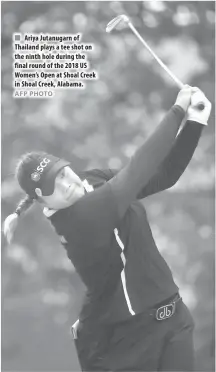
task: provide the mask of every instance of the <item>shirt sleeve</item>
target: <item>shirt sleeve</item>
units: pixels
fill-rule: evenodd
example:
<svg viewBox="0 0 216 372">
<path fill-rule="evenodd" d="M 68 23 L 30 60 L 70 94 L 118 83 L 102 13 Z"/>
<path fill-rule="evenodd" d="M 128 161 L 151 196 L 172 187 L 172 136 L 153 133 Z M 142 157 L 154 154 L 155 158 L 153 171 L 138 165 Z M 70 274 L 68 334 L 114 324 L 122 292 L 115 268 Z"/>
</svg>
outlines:
<svg viewBox="0 0 216 372">
<path fill-rule="evenodd" d="M 142 189 L 149 181 L 156 172 L 162 161 L 164 160 L 171 150 L 180 126 L 185 114 L 183 110 L 180 106 L 174 105 L 167 114 L 155 131 L 136 152 L 129 162 L 117 175 L 107 182 L 111 187 L 116 203 L 118 211 L 118 215 L 121 220 L 130 204 L 135 200 Z"/>
<path fill-rule="evenodd" d="M 187 121 L 185 125 L 181 131 L 178 135 L 172 148 L 170 152 L 165 159 L 161 164 L 156 172 L 146 185 L 137 196 L 138 200 L 144 198 L 148 196 L 167 189 L 173 186 L 179 179 L 184 172 L 188 165 L 194 153 L 199 141 L 204 126 L 192 121 Z"/>
<path fill-rule="evenodd" d="M 183 128 L 177 136 L 175 141 L 169 153 L 159 166 L 155 174 L 151 178 L 148 183 L 144 186 L 137 196 L 137 199 L 141 199 L 156 193 L 160 192 L 169 188 L 173 186 L 179 179 L 189 164 L 197 146 L 203 130 L 204 126 L 193 121 L 187 121 Z M 119 171 L 115 169 L 104 169 L 99 170 L 106 180 L 107 181 L 114 177 Z"/>
</svg>

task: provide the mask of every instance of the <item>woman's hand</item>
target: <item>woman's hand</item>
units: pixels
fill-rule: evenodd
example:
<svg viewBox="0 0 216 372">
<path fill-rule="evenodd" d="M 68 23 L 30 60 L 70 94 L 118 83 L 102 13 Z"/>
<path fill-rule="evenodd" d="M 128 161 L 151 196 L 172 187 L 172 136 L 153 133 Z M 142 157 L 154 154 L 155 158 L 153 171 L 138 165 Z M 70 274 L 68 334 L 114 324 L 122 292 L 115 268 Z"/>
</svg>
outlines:
<svg viewBox="0 0 216 372">
<path fill-rule="evenodd" d="M 192 87 L 188 85 L 184 85 L 184 86 L 180 91 L 178 94 L 175 104 L 176 105 L 180 106 L 185 112 L 186 113 L 191 102 L 191 97 L 193 93 L 193 89 Z"/>
<path fill-rule="evenodd" d="M 187 115 L 187 120 L 195 121 L 201 124 L 206 125 L 207 125 L 208 121 L 211 111 L 211 103 L 200 89 L 196 87 L 193 87 L 192 90 L 191 102 L 188 108 Z M 197 109 L 197 106 L 201 101 L 204 105 L 204 109 L 201 111 Z"/>
</svg>

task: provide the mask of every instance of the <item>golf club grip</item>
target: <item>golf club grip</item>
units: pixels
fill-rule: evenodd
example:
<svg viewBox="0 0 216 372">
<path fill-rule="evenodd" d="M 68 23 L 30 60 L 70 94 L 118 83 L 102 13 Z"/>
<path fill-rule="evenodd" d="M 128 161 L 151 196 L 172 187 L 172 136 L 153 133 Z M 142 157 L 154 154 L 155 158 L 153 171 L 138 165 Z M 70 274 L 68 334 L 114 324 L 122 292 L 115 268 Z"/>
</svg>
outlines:
<svg viewBox="0 0 216 372">
<path fill-rule="evenodd" d="M 156 59 L 164 70 L 168 73 L 173 80 L 179 88 L 179 89 L 183 89 L 184 85 L 169 69 L 159 58 L 158 56 L 157 59 Z M 198 109 L 196 110 L 203 111 L 205 107 L 205 106 L 203 102 L 199 102 L 195 107 Z"/>
</svg>

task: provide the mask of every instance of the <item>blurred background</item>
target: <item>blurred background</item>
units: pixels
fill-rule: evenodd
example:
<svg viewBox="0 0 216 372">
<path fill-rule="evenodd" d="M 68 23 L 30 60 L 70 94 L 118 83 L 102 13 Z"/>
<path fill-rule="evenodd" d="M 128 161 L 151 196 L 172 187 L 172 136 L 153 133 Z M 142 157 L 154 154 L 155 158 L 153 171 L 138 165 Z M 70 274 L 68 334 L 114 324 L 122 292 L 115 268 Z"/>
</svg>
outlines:
<svg viewBox="0 0 216 372">
<path fill-rule="evenodd" d="M 75 171 L 97 167 L 119 168 L 125 164 L 175 101 L 178 91 L 171 81 L 128 29 L 106 34 L 105 27 L 112 18 L 123 13 L 128 14 L 139 31 L 163 60 L 184 83 L 200 87 L 213 104 L 211 117 L 189 166 L 179 181 L 172 189 L 144 200 L 157 245 L 171 267 L 184 300 L 191 310 L 196 324 L 195 335 L 196 371 L 214 371 L 214 284 L 214 159 L 215 137 L 214 129 L 215 109 L 214 105 L 215 59 L 215 1 L 173 2 L 154 1 L 108 2 L 93 1 L 2 2 L 2 28 L 1 32 L 2 52 L 1 60 L 2 66 L 1 116 L 2 122 L 2 220 L 13 211 L 23 194 L 13 176 L 15 166 L 20 155 L 27 151 L 44 150 L 72 161 Z M 84 288 L 53 231 L 38 207 L 34 206 L 20 221 L 13 244 L 8 246 L 2 237 L 2 371 L 78 371 L 79 366 L 69 330 L 70 326 L 77 318 Z M 12 32 L 29 33 L 82 33 L 82 41 L 94 44 L 94 51 L 87 54 L 92 68 L 98 71 L 99 77 L 98 81 L 89 81 L 85 90 L 64 90 L 57 92 L 53 99 L 12 99 Z"/>
</svg>

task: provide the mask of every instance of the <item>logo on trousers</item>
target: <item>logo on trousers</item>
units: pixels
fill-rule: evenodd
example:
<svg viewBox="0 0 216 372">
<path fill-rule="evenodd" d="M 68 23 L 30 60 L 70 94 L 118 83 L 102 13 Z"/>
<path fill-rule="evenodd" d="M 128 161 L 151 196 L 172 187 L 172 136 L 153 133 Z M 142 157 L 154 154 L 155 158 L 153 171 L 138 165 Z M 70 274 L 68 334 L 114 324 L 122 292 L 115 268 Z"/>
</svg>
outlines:
<svg viewBox="0 0 216 372">
<path fill-rule="evenodd" d="M 163 320 L 169 318 L 174 314 L 175 310 L 175 303 L 171 303 L 173 304 L 169 304 L 161 307 L 157 309 L 156 314 L 156 319 L 159 320 Z"/>
</svg>

